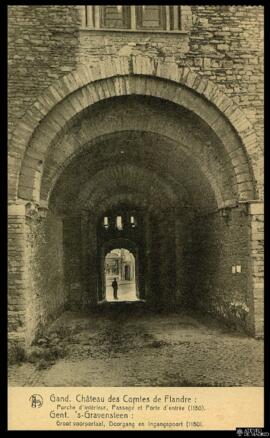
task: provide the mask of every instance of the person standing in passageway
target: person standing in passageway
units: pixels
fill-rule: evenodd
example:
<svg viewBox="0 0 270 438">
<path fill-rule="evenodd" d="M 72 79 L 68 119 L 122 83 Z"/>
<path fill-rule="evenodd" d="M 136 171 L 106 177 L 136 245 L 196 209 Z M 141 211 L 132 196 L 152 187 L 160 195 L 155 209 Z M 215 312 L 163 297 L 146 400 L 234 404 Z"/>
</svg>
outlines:
<svg viewBox="0 0 270 438">
<path fill-rule="evenodd" d="M 118 284 L 116 279 L 115 277 L 112 283 L 113 291 L 113 293 L 114 299 L 118 299 L 117 293 L 118 289 Z"/>
</svg>

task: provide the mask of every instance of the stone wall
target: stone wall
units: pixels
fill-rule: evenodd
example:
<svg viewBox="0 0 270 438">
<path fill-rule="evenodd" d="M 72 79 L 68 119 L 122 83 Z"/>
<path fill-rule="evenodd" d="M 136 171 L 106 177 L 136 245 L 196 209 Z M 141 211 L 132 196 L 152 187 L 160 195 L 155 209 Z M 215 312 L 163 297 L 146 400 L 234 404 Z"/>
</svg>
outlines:
<svg viewBox="0 0 270 438">
<path fill-rule="evenodd" d="M 62 232 L 62 223 L 61 219 L 57 218 L 52 212 L 48 211 L 46 218 L 35 217 L 26 219 L 26 255 L 27 263 L 28 283 L 26 298 L 26 307 L 27 327 L 28 329 L 27 338 L 30 343 L 36 334 L 42 331 L 45 326 L 63 310 L 67 296 L 64 284 L 63 257 Z"/>
<path fill-rule="evenodd" d="M 160 274 L 159 289 L 152 291 L 159 296 L 158 300 L 161 307 L 170 309 L 175 308 L 176 287 L 176 258 L 174 248 L 175 250 L 175 216 L 174 211 L 166 210 L 159 213 L 159 224 L 158 228 L 159 232 L 158 236 L 155 229 L 153 231 L 159 247 L 159 260 L 160 264 L 159 268 Z"/>
<path fill-rule="evenodd" d="M 21 118 L 36 99 L 54 80 L 63 76 L 76 67 L 76 53 L 78 45 L 78 38 L 76 33 L 79 23 L 78 10 L 73 6 L 58 6 L 16 5 L 8 7 L 8 60 L 9 78 L 8 82 L 9 108 L 9 126 L 11 130 L 17 120 Z"/>
<path fill-rule="evenodd" d="M 190 257 L 190 265 L 186 273 L 190 281 L 189 287 L 190 295 L 189 305 L 205 313 L 209 313 L 238 328 L 245 328 L 251 333 L 252 329 L 253 301 L 250 291 L 250 265 L 247 243 L 250 237 L 249 224 L 250 219 L 245 205 L 236 208 L 224 210 L 205 216 L 195 218 L 193 223 L 192 242 Z M 241 267 L 241 272 L 234 272 L 237 265 Z"/>
<path fill-rule="evenodd" d="M 82 265 L 82 254 L 81 217 L 66 217 L 63 221 L 63 240 L 64 260 L 65 282 L 65 286 L 67 291 L 68 303 L 69 305 L 82 303 L 82 285 L 83 287 L 82 278 L 83 272 L 81 267 Z"/>
<path fill-rule="evenodd" d="M 259 136 L 263 135 L 263 35 L 263 7 L 259 6 L 200 6 L 194 7 L 194 24 L 190 39 L 190 51 L 188 56 L 193 59 L 193 67 L 220 86 L 245 112 L 247 116 L 257 130 Z"/>
<path fill-rule="evenodd" d="M 257 203 L 249 205 L 249 225 L 250 247 L 250 278 L 249 283 L 250 293 L 254 296 L 251 309 L 253 310 L 255 317 L 252 329 L 256 334 L 257 337 L 264 337 L 264 209 L 263 203 Z"/>
</svg>

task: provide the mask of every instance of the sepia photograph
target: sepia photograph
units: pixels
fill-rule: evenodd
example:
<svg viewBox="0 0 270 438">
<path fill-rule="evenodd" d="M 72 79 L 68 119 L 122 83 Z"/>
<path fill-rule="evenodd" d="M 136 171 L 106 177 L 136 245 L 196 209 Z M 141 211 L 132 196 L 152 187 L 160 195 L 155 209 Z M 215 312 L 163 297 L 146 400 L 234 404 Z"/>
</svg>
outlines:
<svg viewBox="0 0 270 438">
<path fill-rule="evenodd" d="M 8 200 L 8 381 L 9 387 L 168 387 L 172 388 L 215 387 L 264 387 L 264 276 L 264 206 L 263 120 L 264 6 L 223 5 L 8 5 L 8 97 L 9 101 Z"/>
</svg>

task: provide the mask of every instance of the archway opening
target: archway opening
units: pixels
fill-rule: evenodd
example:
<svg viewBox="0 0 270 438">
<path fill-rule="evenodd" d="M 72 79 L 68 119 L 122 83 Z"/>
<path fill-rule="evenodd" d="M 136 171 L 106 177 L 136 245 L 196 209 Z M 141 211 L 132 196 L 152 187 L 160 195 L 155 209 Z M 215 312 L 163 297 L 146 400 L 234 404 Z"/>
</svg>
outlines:
<svg viewBox="0 0 270 438">
<path fill-rule="evenodd" d="M 132 252 L 135 244 L 139 255 L 136 265 L 136 275 L 138 279 L 137 298 L 146 302 L 150 309 L 163 308 L 173 310 L 185 308 L 189 311 L 209 312 L 220 318 L 238 323 L 239 318 L 231 309 L 235 304 L 244 300 L 249 278 L 243 274 L 237 283 L 231 273 L 232 266 L 241 264 L 243 273 L 249 262 L 244 242 L 248 239 L 248 228 L 247 217 L 237 203 L 241 193 L 249 193 L 249 175 L 246 171 L 247 162 L 241 152 L 243 182 L 239 183 L 227 149 L 212 128 L 191 110 L 167 100 L 140 95 L 115 97 L 92 105 L 71 120 L 64 136 L 58 138 L 51 144 L 43 169 L 40 190 L 41 197 L 48 205 L 52 225 L 48 224 L 52 237 L 44 243 L 40 259 L 45 262 L 39 267 L 34 262 L 36 289 L 46 290 L 43 306 L 45 315 L 54 313 L 54 289 L 61 298 L 60 306 L 87 307 L 92 308 L 106 301 L 106 285 L 103 265 L 107 254 L 115 249 L 123 248 Z M 62 264 L 57 271 L 61 276 L 51 278 L 52 287 L 47 291 L 47 276 L 38 274 L 45 272 L 48 253 L 54 255 L 62 250 Z M 53 221 L 62 224 L 62 233 L 58 233 L 58 242 L 54 236 L 55 227 Z M 48 248 L 49 243 L 60 243 L 57 247 Z M 247 325 L 244 313 L 240 323 Z M 228 136 L 238 144 L 234 137 Z"/>
<path fill-rule="evenodd" d="M 109 302 L 116 301 L 120 302 L 131 301 L 137 301 L 139 293 L 137 289 L 136 274 L 137 269 L 136 264 L 136 260 L 132 252 L 124 248 L 115 248 L 105 256 L 104 270 L 106 291 L 105 294 L 105 300 Z"/>
</svg>

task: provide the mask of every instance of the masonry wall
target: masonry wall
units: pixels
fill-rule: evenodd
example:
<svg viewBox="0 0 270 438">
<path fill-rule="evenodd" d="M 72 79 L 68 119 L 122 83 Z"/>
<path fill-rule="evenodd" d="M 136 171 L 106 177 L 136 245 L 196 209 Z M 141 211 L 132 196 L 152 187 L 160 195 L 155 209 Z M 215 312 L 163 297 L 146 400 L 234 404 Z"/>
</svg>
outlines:
<svg viewBox="0 0 270 438">
<path fill-rule="evenodd" d="M 69 306 L 81 304 L 82 300 L 82 252 L 81 220 L 81 217 L 65 217 L 63 221 L 63 240 L 64 262 L 65 281 L 65 285 L 67 292 L 67 301 Z"/>
<path fill-rule="evenodd" d="M 46 88 L 56 79 L 61 77 L 76 68 L 76 53 L 78 41 L 77 31 L 79 23 L 78 11 L 72 6 L 53 6 L 21 5 L 21 6 L 8 6 L 8 61 L 9 79 L 8 83 L 9 105 L 9 125 L 10 131 L 18 119 L 22 117 L 27 109 Z"/>
<path fill-rule="evenodd" d="M 226 217 L 222 216 L 222 211 L 199 218 L 195 218 L 192 229 L 192 242 L 189 268 L 186 273 L 190 279 L 189 291 L 193 291 L 188 305 L 204 313 L 211 314 L 238 328 L 246 328 L 251 331 L 250 315 L 254 312 L 250 292 L 249 255 L 247 249 L 247 243 L 250 237 L 249 230 L 249 218 L 246 210 L 239 207 L 225 211 Z M 233 273 L 232 268 L 237 265 L 241 266 L 241 273 Z"/>
<path fill-rule="evenodd" d="M 255 316 L 254 331 L 257 337 L 264 337 L 264 215 L 263 204 L 256 204 L 249 207 L 249 222 L 250 244 L 250 272 L 249 287 L 254 297 L 252 307 Z"/>
<path fill-rule="evenodd" d="M 46 219 L 34 218 L 26 218 L 26 253 L 28 280 L 28 285 L 26 293 L 26 312 L 28 333 L 27 337 L 30 343 L 34 336 L 42 331 L 43 327 L 49 323 L 63 310 L 67 297 L 64 281 L 63 259 L 62 230 L 62 220 L 54 216 L 52 212 L 48 211 Z"/>
<path fill-rule="evenodd" d="M 176 264 L 175 247 L 176 243 L 175 238 L 175 216 L 170 211 L 166 211 L 160 214 L 158 227 L 159 229 L 159 236 L 155 235 L 159 249 L 158 247 L 160 265 L 159 267 L 160 275 L 159 288 L 153 292 L 159 295 L 159 304 L 164 308 L 172 309 L 175 305 L 176 289 Z M 156 230 L 152 231 L 156 234 Z"/>
<path fill-rule="evenodd" d="M 24 332 L 26 305 L 24 297 L 26 292 L 25 280 L 27 275 L 25 271 L 26 252 L 25 223 L 24 209 L 20 210 L 14 207 L 13 211 L 9 211 L 8 236 L 8 319 L 9 341 L 10 347 L 15 343 L 20 345 L 24 345 Z"/>
</svg>

